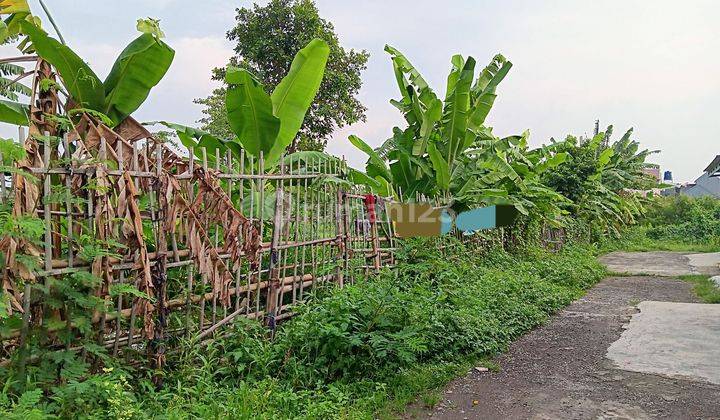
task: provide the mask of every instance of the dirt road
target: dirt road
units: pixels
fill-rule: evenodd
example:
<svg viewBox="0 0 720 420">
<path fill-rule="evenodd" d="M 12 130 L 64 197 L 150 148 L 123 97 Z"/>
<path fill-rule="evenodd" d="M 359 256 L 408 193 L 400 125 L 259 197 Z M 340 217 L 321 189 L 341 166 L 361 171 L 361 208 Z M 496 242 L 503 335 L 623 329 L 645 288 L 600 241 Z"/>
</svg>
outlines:
<svg viewBox="0 0 720 420">
<path fill-rule="evenodd" d="M 697 302 L 689 283 L 671 277 L 633 276 L 607 278 L 590 290 L 586 295 L 549 320 L 547 324 L 531 332 L 513 344 L 508 352 L 495 360 L 501 368 L 498 372 L 473 370 L 466 376 L 453 381 L 443 392 L 441 401 L 431 410 L 418 403 L 408 408 L 405 418 L 478 419 L 530 418 L 535 419 L 630 419 L 663 418 L 677 419 L 720 418 L 720 384 L 710 379 L 720 366 L 720 346 L 714 345 L 720 341 L 720 312 L 708 313 L 720 309 L 720 305 L 678 305 L 685 309 L 705 311 L 703 317 L 693 316 L 677 317 L 662 311 L 678 306 L 662 302 Z M 628 273 L 638 272 L 676 275 L 714 270 L 712 266 L 692 267 L 694 260 L 706 264 L 715 257 L 690 257 L 675 253 L 616 253 L 603 258 L 613 271 Z M 703 339 L 687 340 L 698 335 L 688 329 L 702 328 Z M 685 334 L 673 334 L 670 326 Z M 683 326 L 681 319 L 691 323 Z M 651 310 L 659 312 L 639 314 Z"/>
</svg>

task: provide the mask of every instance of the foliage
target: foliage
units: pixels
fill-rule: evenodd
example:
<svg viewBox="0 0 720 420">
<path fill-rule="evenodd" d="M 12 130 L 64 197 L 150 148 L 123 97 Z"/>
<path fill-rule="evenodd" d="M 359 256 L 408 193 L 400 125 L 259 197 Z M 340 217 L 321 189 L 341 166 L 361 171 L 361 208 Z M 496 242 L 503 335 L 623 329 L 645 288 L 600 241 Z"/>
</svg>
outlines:
<svg viewBox="0 0 720 420">
<path fill-rule="evenodd" d="M 658 197 L 651 202 L 642 223 L 648 227 L 647 234 L 649 238 L 657 240 L 674 241 L 686 244 L 709 244 L 720 247 L 720 200 L 713 197 L 701 197 L 697 198 L 682 196 L 674 196 L 672 197 Z"/>
<path fill-rule="evenodd" d="M 356 97 L 362 84 L 360 73 L 365 67 L 368 57 L 366 51 L 347 50 L 340 45 L 332 24 L 319 16 L 317 8 L 312 0 L 272 0 L 266 5 L 237 9 L 236 24 L 228 33 L 228 39 L 237 43 L 235 47 L 235 55 L 229 63 L 233 66 L 248 70 L 268 89 L 273 90 L 285 76 L 296 53 L 314 38 L 323 39 L 328 45 L 330 50 L 327 70 L 317 95 L 298 133 L 289 145 L 290 152 L 301 150 L 323 150 L 333 130 L 365 119 L 365 108 Z M 228 123 L 225 108 L 226 88 L 216 89 L 208 98 L 195 100 L 206 107 L 203 111 L 206 116 L 200 120 L 205 130 L 220 138 L 230 138 L 233 132 Z M 214 80 L 225 80 L 225 69 L 214 69 Z"/>
<path fill-rule="evenodd" d="M 143 33 L 126 47 L 117 59 L 108 77 L 103 83 L 89 65 L 68 46 L 50 36 L 41 28 L 38 19 L 23 19 L 17 21 L 17 34 L 27 35 L 29 43 L 24 42 L 18 46 L 26 54 L 33 52 L 53 66 L 62 80 L 64 89 L 70 96 L 65 107 L 67 111 L 74 109 L 108 117 L 111 126 L 117 125 L 134 112 L 144 102 L 152 88 L 163 78 L 174 58 L 174 51 L 160 39 L 162 35 L 156 20 L 148 19 L 138 21 L 138 29 Z M 27 105 L 3 100 L 0 104 L 0 121 L 27 126 Z M 30 93 L 19 86 L 1 89 L 2 94 L 10 99 L 16 100 L 16 93 Z M 40 85 L 46 90 L 60 88 L 57 84 L 45 83 Z M 3 72 L 17 73 L 19 66 L 11 67 L 5 66 Z"/>
<path fill-rule="evenodd" d="M 552 154 L 566 154 L 564 161 L 552 171 L 547 172 L 543 178 L 543 182 L 570 200 L 568 208 L 573 217 L 577 217 L 593 227 L 596 238 L 608 234 L 618 238 L 622 227 L 633 224 L 643 211 L 642 199 L 633 193 L 631 189 L 652 187 L 649 181 L 642 171 L 645 166 L 645 159 L 653 152 L 646 150 L 638 152 L 638 142 L 629 140 L 633 129 L 628 130 L 622 138 L 608 145 L 612 131 L 612 125 L 605 132 L 601 132 L 590 139 L 579 139 L 570 135 L 563 141 L 558 142 L 554 140 L 546 148 Z"/>
<path fill-rule="evenodd" d="M 297 53 L 286 75 L 275 88 L 271 95 L 267 94 L 259 80 L 247 70 L 230 66 L 226 72 L 226 80 L 229 85 L 226 91 L 227 117 L 235 137 L 226 141 L 204 131 L 165 122 L 160 122 L 176 131 L 182 142 L 188 147 L 202 146 L 200 142 L 206 142 L 205 146 L 212 144 L 212 149 L 220 148 L 223 156 L 228 148 L 239 158 L 241 146 L 250 155 L 257 157 L 263 152 L 266 167 L 274 166 L 296 136 L 321 84 L 329 53 L 329 46 L 322 39 L 314 39 Z"/>
<path fill-rule="evenodd" d="M 555 254 L 529 247 L 514 255 L 498 248 L 483 251 L 453 244 L 455 251 L 449 254 L 439 252 L 433 240 L 412 241 L 399 252 L 398 273 L 386 271 L 377 278 L 340 289 L 332 288 L 316 291 L 312 299 L 299 308 L 299 314 L 279 328 L 273 341 L 267 340 L 267 330 L 252 320 L 238 319 L 230 333 L 201 349 L 187 345 L 185 354 L 169 361 L 165 390 L 158 391 L 146 386 L 141 374 L 131 380 L 124 371 L 113 371 L 64 382 L 47 390 L 49 397 L 42 397 L 37 407 L 46 413 L 63 416 L 74 405 L 89 416 L 131 414 L 138 416 L 183 418 L 192 417 L 331 418 L 371 418 L 395 399 L 400 405 L 425 388 L 439 386 L 466 368 L 468 362 L 503 351 L 513 339 L 542 322 L 546 317 L 582 294 L 584 289 L 598 281 L 604 273 L 587 248 L 571 246 Z M 17 395 L 11 394 L 5 407 L 10 408 L 17 400 Z"/>
<path fill-rule="evenodd" d="M 20 77 L 25 73 L 25 69 L 21 66 L 9 63 L 0 63 L 0 95 L 12 101 L 16 101 L 19 99 L 19 95 L 30 96 L 31 92 L 30 88 L 14 79 Z"/>
<path fill-rule="evenodd" d="M 451 189 L 460 190 L 454 181 L 465 150 L 478 140 L 493 139 L 490 129 L 483 125 L 495 98 L 495 89 L 507 74 L 512 64 L 501 55 L 497 54 L 486 68 L 475 78 L 475 60 L 472 56 L 466 59 L 459 55 L 453 56 L 451 60 L 452 67 L 448 78 L 444 101 L 440 99 L 418 71 L 402 53 L 393 47 L 387 45 L 384 50 L 391 55 L 396 79 L 402 98 L 390 102 L 402 112 L 408 127 L 403 129 L 397 127 L 393 128 L 393 137 L 389 139 L 373 154 L 369 154 L 370 147 L 357 137 L 351 137 L 351 142 L 370 156 L 366 168 L 367 175 L 377 181 L 382 179 L 393 187 L 395 193 L 403 198 L 414 199 L 418 193 L 431 197 L 439 193 L 447 198 Z M 498 171 L 507 170 L 507 166 L 497 167 Z"/>
</svg>

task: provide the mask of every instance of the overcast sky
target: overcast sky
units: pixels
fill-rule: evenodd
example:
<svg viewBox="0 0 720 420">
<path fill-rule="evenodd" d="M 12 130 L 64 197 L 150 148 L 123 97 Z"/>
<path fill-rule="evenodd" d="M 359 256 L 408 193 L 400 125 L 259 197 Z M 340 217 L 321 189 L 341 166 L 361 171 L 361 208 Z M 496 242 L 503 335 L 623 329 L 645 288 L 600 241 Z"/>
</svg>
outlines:
<svg viewBox="0 0 720 420">
<path fill-rule="evenodd" d="M 716 137 L 720 124 L 720 3 L 714 1 L 578 1 L 365 0 L 361 1 L 317 0 L 321 15 L 333 23 L 344 47 L 367 50 L 371 54 L 360 97 L 368 108 L 367 122 L 337 131 L 327 150 L 347 157 L 353 166 L 361 166 L 365 158 L 348 143 L 347 134 L 355 133 L 372 145 L 378 145 L 390 135 L 392 127 L 403 123 L 400 115 L 387 101 L 399 96 L 384 45 L 389 43 L 402 51 L 438 91 L 444 92 L 450 57 L 456 53 L 474 56 L 481 67 L 500 51 L 515 64 L 498 91 L 499 97 L 488 120 L 499 136 L 512 135 L 530 128 L 532 145 L 569 134 L 590 134 L 595 119 L 615 126 L 616 137 L 632 126 L 643 147 L 663 150 L 652 159 L 674 174 L 676 181 L 693 180 L 720 150 Z M 208 95 L 215 84 L 209 80 L 211 68 L 225 65 L 233 46 L 225 40 L 225 32 L 234 24 L 235 8 L 250 5 L 252 1 L 191 0 L 46 0 L 71 47 L 88 61 L 102 79 L 107 74 L 117 54 L 136 36 L 135 21 L 141 17 L 159 18 L 169 44 L 176 50 L 176 58 L 168 74 L 136 115 L 140 121 L 163 119 L 192 125 L 201 115 L 201 107 L 192 103 L 192 99 Z M 35 0 L 30 0 L 35 14 L 42 14 Z M 8 136 L 10 127 L 1 127 L 0 134 Z M 16 53 L 2 48 L 3 56 Z"/>
</svg>

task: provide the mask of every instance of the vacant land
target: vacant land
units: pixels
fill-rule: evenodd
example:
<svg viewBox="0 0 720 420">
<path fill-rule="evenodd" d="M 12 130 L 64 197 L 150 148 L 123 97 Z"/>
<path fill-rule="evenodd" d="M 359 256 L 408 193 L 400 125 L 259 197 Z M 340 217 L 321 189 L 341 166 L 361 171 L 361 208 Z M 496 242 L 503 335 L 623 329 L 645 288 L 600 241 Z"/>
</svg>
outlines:
<svg viewBox="0 0 720 420">
<path fill-rule="evenodd" d="M 720 348 L 685 339 L 671 330 L 653 340 L 653 333 L 664 326 L 682 330 L 696 328 L 710 340 L 719 340 L 720 332 L 712 323 L 713 317 L 684 316 L 686 324 L 679 317 L 667 318 L 667 310 L 696 311 L 703 313 L 716 308 L 703 305 L 669 305 L 661 302 L 698 302 L 690 283 L 671 277 L 637 276 L 611 277 L 604 280 L 542 327 L 535 330 L 514 343 L 509 352 L 495 359 L 500 368 L 497 372 L 474 369 L 466 376 L 452 382 L 442 393 L 440 402 L 431 409 L 417 404 L 409 408 L 406 416 L 456 419 L 497 418 L 714 418 L 720 417 L 720 384 L 712 382 L 712 364 L 720 360 Z M 707 271 L 709 256 L 688 256 L 678 253 L 615 253 L 603 259 L 612 271 L 680 275 Z M 656 358 L 668 349 L 672 352 Z"/>
</svg>

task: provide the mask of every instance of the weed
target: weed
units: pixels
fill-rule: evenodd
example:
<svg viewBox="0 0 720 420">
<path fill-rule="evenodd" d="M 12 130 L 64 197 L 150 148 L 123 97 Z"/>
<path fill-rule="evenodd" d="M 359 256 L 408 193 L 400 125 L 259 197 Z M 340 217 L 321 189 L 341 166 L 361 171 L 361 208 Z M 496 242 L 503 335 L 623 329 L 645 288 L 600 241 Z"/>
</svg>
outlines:
<svg viewBox="0 0 720 420">
<path fill-rule="evenodd" d="M 683 280 L 693 283 L 694 285 L 693 291 L 704 303 L 720 303 L 720 289 L 708 275 L 684 275 L 679 277 Z"/>
</svg>

